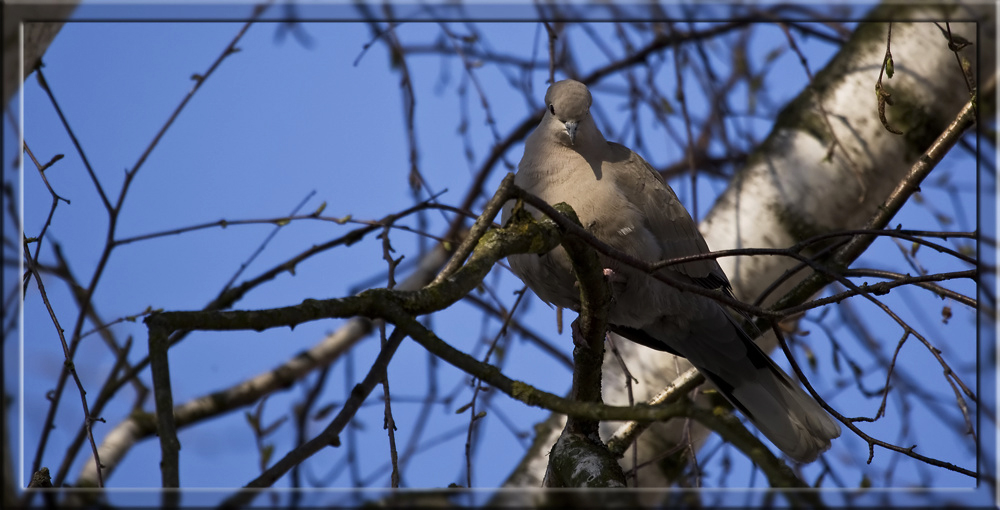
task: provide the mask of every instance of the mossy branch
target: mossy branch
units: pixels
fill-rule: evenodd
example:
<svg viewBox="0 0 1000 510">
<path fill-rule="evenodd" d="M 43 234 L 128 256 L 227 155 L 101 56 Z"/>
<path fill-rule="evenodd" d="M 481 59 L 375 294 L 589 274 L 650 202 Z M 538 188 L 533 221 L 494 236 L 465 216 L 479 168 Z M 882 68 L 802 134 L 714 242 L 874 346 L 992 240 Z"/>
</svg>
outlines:
<svg viewBox="0 0 1000 510">
<path fill-rule="evenodd" d="M 181 330 L 262 330 L 285 326 L 293 328 L 300 323 L 317 320 L 360 316 L 388 321 L 443 360 L 524 403 L 594 422 L 609 420 L 663 420 L 677 415 L 677 410 L 669 406 L 606 406 L 597 401 L 580 401 L 563 398 L 506 377 L 491 365 L 480 362 L 449 345 L 419 323 L 415 317 L 444 309 L 461 299 L 479 285 L 497 261 L 512 254 L 525 253 L 545 254 L 563 242 L 569 242 L 573 253 L 586 253 L 589 276 L 583 278 L 587 296 L 583 299 L 588 309 L 599 308 L 601 313 L 589 314 L 584 329 L 590 342 L 602 348 L 605 325 L 604 311 L 608 290 L 598 270 L 600 266 L 593 251 L 574 244 L 584 242 L 564 227 L 571 223 L 583 232 L 570 206 L 559 204 L 554 208 L 548 207 L 554 218 L 533 219 L 529 215 L 502 228 L 483 228 L 491 223 L 492 217 L 484 213 L 474 228 L 468 246 L 475 246 L 465 263 L 456 269 L 456 264 L 450 264 L 444 275 L 422 289 L 415 291 L 371 289 L 349 297 L 322 300 L 308 299 L 297 305 L 270 309 L 237 311 L 175 311 L 152 314 L 144 320 L 150 333 L 150 346 L 159 346 L 171 332 Z M 161 445 L 166 455 L 175 455 L 178 447 L 171 406 L 157 406 L 157 416 Z M 512 176 L 508 176 L 485 210 L 494 215 L 507 200 L 530 196 L 512 185 Z M 166 402 L 170 397 L 169 371 L 159 370 L 154 379 L 154 391 Z M 167 367 L 166 348 L 151 349 L 151 364 Z M 600 379 L 582 384 L 589 388 L 586 393 L 600 395 Z M 278 473 L 264 473 L 260 478 L 263 486 L 278 478 Z M 364 388 L 356 388 L 360 401 L 368 395 Z M 464 246 L 458 250 L 457 261 L 469 251 Z"/>
<path fill-rule="evenodd" d="M 685 398 L 679 401 L 683 414 L 697 421 L 709 429 L 719 434 L 723 439 L 737 448 L 762 470 L 768 480 L 770 487 L 778 489 L 810 489 L 807 485 L 781 460 L 772 453 L 763 443 L 747 430 L 729 410 L 720 407 L 704 408 Z M 782 493 L 793 507 L 801 507 L 818 508 L 823 506 L 818 493 L 811 491 L 787 491 Z"/>
</svg>

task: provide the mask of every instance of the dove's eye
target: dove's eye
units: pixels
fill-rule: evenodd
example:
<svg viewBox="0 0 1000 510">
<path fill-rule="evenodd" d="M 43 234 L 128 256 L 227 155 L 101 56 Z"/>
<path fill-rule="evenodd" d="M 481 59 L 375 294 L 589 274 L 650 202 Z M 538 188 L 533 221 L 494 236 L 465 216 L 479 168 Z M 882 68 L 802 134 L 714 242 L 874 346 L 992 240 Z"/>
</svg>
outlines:
<svg viewBox="0 0 1000 510">
<path fill-rule="evenodd" d="M 555 114 L 554 105 L 550 104 L 549 106 L 549 110 L 554 116 Z"/>
</svg>

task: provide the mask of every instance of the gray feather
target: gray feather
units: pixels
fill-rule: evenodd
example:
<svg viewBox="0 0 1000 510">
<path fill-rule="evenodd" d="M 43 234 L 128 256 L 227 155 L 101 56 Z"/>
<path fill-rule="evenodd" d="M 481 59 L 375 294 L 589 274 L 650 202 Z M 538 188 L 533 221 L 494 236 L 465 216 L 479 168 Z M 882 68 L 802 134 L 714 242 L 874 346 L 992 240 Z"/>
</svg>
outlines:
<svg viewBox="0 0 1000 510">
<path fill-rule="evenodd" d="M 547 110 L 538 128 L 528 137 L 514 183 L 551 204 L 565 202 L 573 207 L 584 226 L 599 239 L 636 258 L 651 262 L 710 251 L 687 211 L 671 189 L 644 159 L 623 145 L 607 142 L 590 115 L 591 95 L 583 83 L 567 80 L 552 84 L 546 95 Z M 748 337 L 725 308 L 707 297 L 682 292 L 616 260 L 602 257 L 602 263 L 615 273 L 611 280 L 612 302 L 608 318 L 611 330 L 638 343 L 685 357 L 719 388 L 720 392 L 754 423 L 779 449 L 798 461 L 811 461 L 830 447 L 830 440 L 840 435 L 840 426 Z M 545 302 L 578 311 L 578 293 L 568 257 L 561 247 L 543 255 L 516 255 L 508 258 L 512 270 Z M 729 290 L 730 283 L 716 260 L 706 259 L 660 269 L 671 277 L 710 288 Z M 512 203 L 503 207 L 503 222 L 510 218 Z"/>
</svg>

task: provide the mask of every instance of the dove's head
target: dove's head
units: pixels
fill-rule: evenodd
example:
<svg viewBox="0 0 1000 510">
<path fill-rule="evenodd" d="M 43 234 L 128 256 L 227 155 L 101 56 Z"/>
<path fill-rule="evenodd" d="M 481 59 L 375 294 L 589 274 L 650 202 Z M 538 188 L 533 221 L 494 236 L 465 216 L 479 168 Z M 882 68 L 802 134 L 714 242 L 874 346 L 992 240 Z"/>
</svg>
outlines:
<svg viewBox="0 0 1000 510">
<path fill-rule="evenodd" d="M 577 132 L 581 124 L 588 120 L 592 97 L 589 91 L 585 85 L 575 80 L 564 80 L 555 83 L 549 87 L 545 97 L 547 116 L 551 116 L 557 121 L 568 137 L 570 145 L 575 145 L 577 137 Z"/>
</svg>

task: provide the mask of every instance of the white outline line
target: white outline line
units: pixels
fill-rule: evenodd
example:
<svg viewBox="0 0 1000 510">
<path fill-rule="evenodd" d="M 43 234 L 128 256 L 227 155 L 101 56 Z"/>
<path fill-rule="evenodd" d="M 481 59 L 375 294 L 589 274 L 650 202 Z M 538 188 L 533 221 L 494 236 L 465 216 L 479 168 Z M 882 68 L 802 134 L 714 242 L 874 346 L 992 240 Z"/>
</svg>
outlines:
<svg viewBox="0 0 1000 510">
<path fill-rule="evenodd" d="M 1000 442 L 994 434 L 994 445 L 995 449 L 994 454 L 994 470 L 992 474 L 995 478 L 1000 472 Z M 1000 400 L 1000 378 L 994 374 L 995 382 L 993 406 Z M 1000 341 L 1000 323 L 994 315 L 994 342 Z M 1000 483 L 994 484 L 994 506 L 1000 504 Z M 994 203 L 995 226 L 1000 225 L 1000 208 Z M 994 363 L 994 371 L 1000 366 L 1000 352 L 994 347 L 995 356 Z M 1000 282 L 994 274 L 994 297 L 1000 290 Z M 997 200 L 1000 195 L 1000 181 L 996 181 L 994 200 Z M 995 22 L 1000 23 L 1000 9 L 997 9 Z M 996 99 L 1000 99 L 1000 89 L 995 89 L 994 94 Z M 1000 50 L 1000 39 L 995 39 L 996 50 Z M 996 161 L 1000 164 L 1000 152 L 995 154 Z M 995 411 L 1000 415 L 1000 412 L 994 407 Z M 997 140 L 1000 141 L 1000 135 L 997 135 Z M 995 53 L 995 55 L 1000 55 L 1000 53 Z M 977 130 L 981 127 L 977 125 Z M 979 431 L 980 436 L 983 431 Z M 978 262 L 982 263 L 982 259 Z M 996 434 L 996 430 L 992 430 Z"/>
<path fill-rule="evenodd" d="M 19 400 L 18 404 L 19 416 L 19 461 L 20 483 L 22 490 L 27 487 L 25 480 L 25 454 L 24 449 L 25 415 L 24 404 L 25 400 L 24 391 L 25 386 L 24 375 L 24 291 L 24 257 L 18 257 L 18 290 L 23 299 L 18 303 L 19 327 Z M 21 20 L 18 27 L 19 57 L 19 83 L 16 90 L 18 106 L 18 145 L 19 199 L 18 213 L 20 216 L 18 224 L 19 239 L 23 244 L 24 236 L 24 107 L 23 101 L 24 95 L 24 24 Z"/>
</svg>

